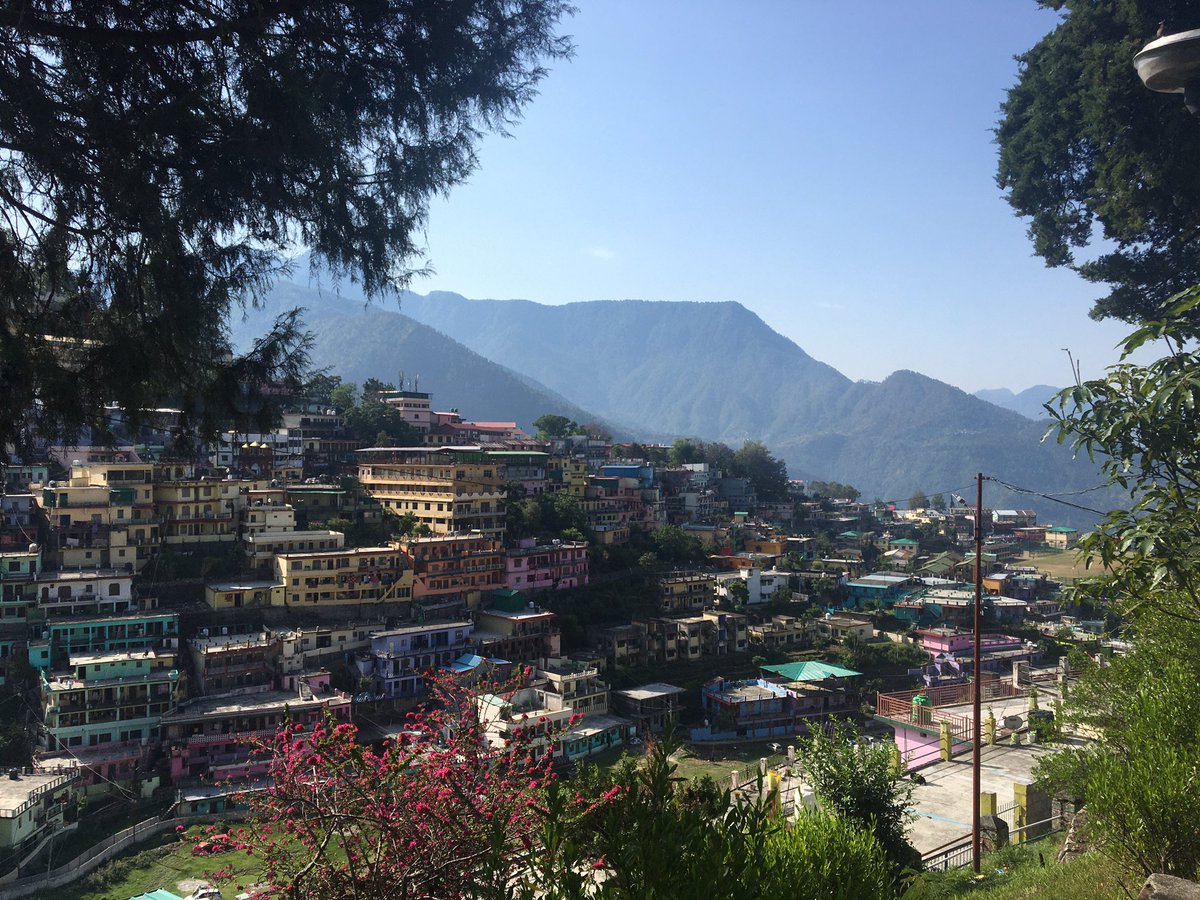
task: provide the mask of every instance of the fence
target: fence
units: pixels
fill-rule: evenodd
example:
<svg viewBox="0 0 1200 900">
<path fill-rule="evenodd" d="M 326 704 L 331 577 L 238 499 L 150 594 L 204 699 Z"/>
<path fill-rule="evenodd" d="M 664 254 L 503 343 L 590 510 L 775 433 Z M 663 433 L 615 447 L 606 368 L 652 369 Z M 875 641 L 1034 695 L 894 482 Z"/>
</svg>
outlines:
<svg viewBox="0 0 1200 900">
<path fill-rule="evenodd" d="M 973 836 L 969 834 L 929 851 L 922 856 L 923 867 L 925 871 L 944 871 L 955 868 L 963 868 L 973 863 Z M 1032 843 L 1051 834 L 1063 830 L 1065 823 L 1062 815 L 1055 815 L 1051 817 L 1010 831 L 1009 839 L 1011 843 L 1014 837 L 1022 832 L 1040 828 L 1049 824 L 1047 830 L 1030 838 L 1022 843 Z"/>
<path fill-rule="evenodd" d="M 153 818 L 144 820 L 111 836 L 90 848 L 69 862 L 49 872 L 14 879 L 0 885 L 0 900 L 17 900 L 42 892 L 52 891 L 85 876 L 104 863 L 133 846 L 165 832 L 173 831 L 177 825 L 187 826 L 196 824 L 223 821 L 240 818 L 244 814 L 237 811 L 228 811 L 224 813 L 167 819 Z"/>
</svg>

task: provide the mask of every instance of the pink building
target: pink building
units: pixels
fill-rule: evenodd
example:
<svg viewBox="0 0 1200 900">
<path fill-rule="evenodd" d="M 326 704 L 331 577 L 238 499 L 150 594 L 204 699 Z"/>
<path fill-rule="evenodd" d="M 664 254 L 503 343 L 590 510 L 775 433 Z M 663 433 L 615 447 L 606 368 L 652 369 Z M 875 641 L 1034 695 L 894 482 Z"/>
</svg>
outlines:
<svg viewBox="0 0 1200 900">
<path fill-rule="evenodd" d="M 506 587 L 523 592 L 581 587 L 588 583 L 588 546 L 586 542 L 556 541 L 550 544 L 538 544 L 532 539 L 524 539 L 514 548 L 506 549 Z"/>
<path fill-rule="evenodd" d="M 959 656 L 970 656 L 973 652 L 973 632 L 962 632 L 949 628 L 931 628 L 917 630 L 921 638 L 923 647 L 933 658 L 940 655 Z M 999 634 L 982 634 L 981 639 L 981 651 L 984 656 L 1008 651 L 1021 650 L 1024 645 L 1020 638 Z"/>
<path fill-rule="evenodd" d="M 286 719 L 307 729 L 324 720 L 326 709 L 340 721 L 350 721 L 351 696 L 329 687 L 329 672 L 323 672 L 285 678 L 284 690 L 265 690 L 200 698 L 184 704 L 162 718 L 163 748 L 168 758 L 169 772 L 172 781 L 203 778 L 214 781 L 263 774 L 269 762 L 265 759 L 251 759 L 255 741 L 273 737 Z"/>
</svg>

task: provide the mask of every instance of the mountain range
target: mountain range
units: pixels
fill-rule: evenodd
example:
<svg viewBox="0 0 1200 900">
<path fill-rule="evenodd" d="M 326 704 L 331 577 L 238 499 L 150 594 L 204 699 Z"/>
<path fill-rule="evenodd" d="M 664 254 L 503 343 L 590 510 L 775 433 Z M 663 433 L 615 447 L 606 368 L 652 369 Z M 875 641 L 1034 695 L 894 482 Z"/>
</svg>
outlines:
<svg viewBox="0 0 1200 900">
<path fill-rule="evenodd" d="M 1008 388 L 984 389 L 975 392 L 974 396 L 1004 408 L 1012 410 L 1033 420 L 1046 421 L 1050 418 L 1043 406 L 1062 389 L 1047 385 L 1036 385 L 1016 394 Z"/>
<path fill-rule="evenodd" d="M 620 434 L 650 441 L 690 435 L 738 446 L 747 439 L 760 440 L 787 463 L 791 477 L 854 483 L 867 496 L 904 500 L 914 492 L 969 495 L 976 471 L 1039 492 L 1079 491 L 1101 482 L 1096 467 L 1053 442 L 1041 442 L 1046 425 L 913 371 L 898 371 L 881 382 L 855 382 L 811 356 L 739 303 L 597 301 L 551 306 L 519 300 L 470 300 L 453 293 L 412 294 L 368 306 L 350 285 L 339 294 L 314 289 L 299 278 L 276 285 L 265 306 L 234 328 L 239 343 L 263 330 L 273 313 L 294 306 L 306 307 L 305 321 L 316 336 L 313 360 L 352 381 L 420 376 L 420 389 L 432 392 L 439 407 L 457 406 L 467 418 L 513 419 L 527 426 L 543 412 L 608 422 Z M 1031 508 L 1056 522 L 1090 526 L 1095 515 L 989 484 L 984 494 L 987 506 Z M 1107 508 L 1094 494 L 1086 505 Z"/>
</svg>

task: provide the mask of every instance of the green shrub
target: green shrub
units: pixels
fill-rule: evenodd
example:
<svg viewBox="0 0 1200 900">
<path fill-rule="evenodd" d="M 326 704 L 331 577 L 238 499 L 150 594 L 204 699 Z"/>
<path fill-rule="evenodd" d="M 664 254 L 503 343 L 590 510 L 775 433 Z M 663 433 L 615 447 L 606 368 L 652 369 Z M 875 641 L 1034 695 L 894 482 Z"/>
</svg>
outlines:
<svg viewBox="0 0 1200 900">
<path fill-rule="evenodd" d="M 872 900 L 895 897 L 891 866 L 880 845 L 873 835 L 848 821 L 819 812 L 800 816 L 793 826 L 775 831 L 767 836 L 760 884 L 763 898 L 820 898 L 824 900 Z"/>
</svg>

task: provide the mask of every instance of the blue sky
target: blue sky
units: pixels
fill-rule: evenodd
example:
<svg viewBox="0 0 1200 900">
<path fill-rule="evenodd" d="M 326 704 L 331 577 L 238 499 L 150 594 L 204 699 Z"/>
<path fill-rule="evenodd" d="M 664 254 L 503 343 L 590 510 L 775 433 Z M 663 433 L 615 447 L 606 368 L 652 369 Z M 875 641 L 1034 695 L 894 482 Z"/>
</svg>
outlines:
<svg viewBox="0 0 1200 900">
<path fill-rule="evenodd" d="M 584 0 L 566 27 L 578 46 L 574 60 L 556 65 L 510 136 L 485 139 L 477 173 L 432 207 L 426 238 L 432 275 L 413 280 L 414 291 L 449 290 L 474 298 L 522 298 L 544 303 L 607 299 L 739 301 L 811 354 L 856 379 L 878 380 L 907 367 L 968 390 L 1066 383 L 1070 376 L 1064 347 L 1070 347 L 1089 378 L 1117 359 L 1114 347 L 1128 326 L 1091 321 L 1086 314 L 1099 290 L 1069 272 L 1044 268 L 994 182 L 997 149 L 991 136 L 1006 89 L 1016 78 L 1014 55 L 1035 44 L 1058 20 L 1031 0 L 924 0 L 920 2 L 690 2 Z"/>
</svg>

